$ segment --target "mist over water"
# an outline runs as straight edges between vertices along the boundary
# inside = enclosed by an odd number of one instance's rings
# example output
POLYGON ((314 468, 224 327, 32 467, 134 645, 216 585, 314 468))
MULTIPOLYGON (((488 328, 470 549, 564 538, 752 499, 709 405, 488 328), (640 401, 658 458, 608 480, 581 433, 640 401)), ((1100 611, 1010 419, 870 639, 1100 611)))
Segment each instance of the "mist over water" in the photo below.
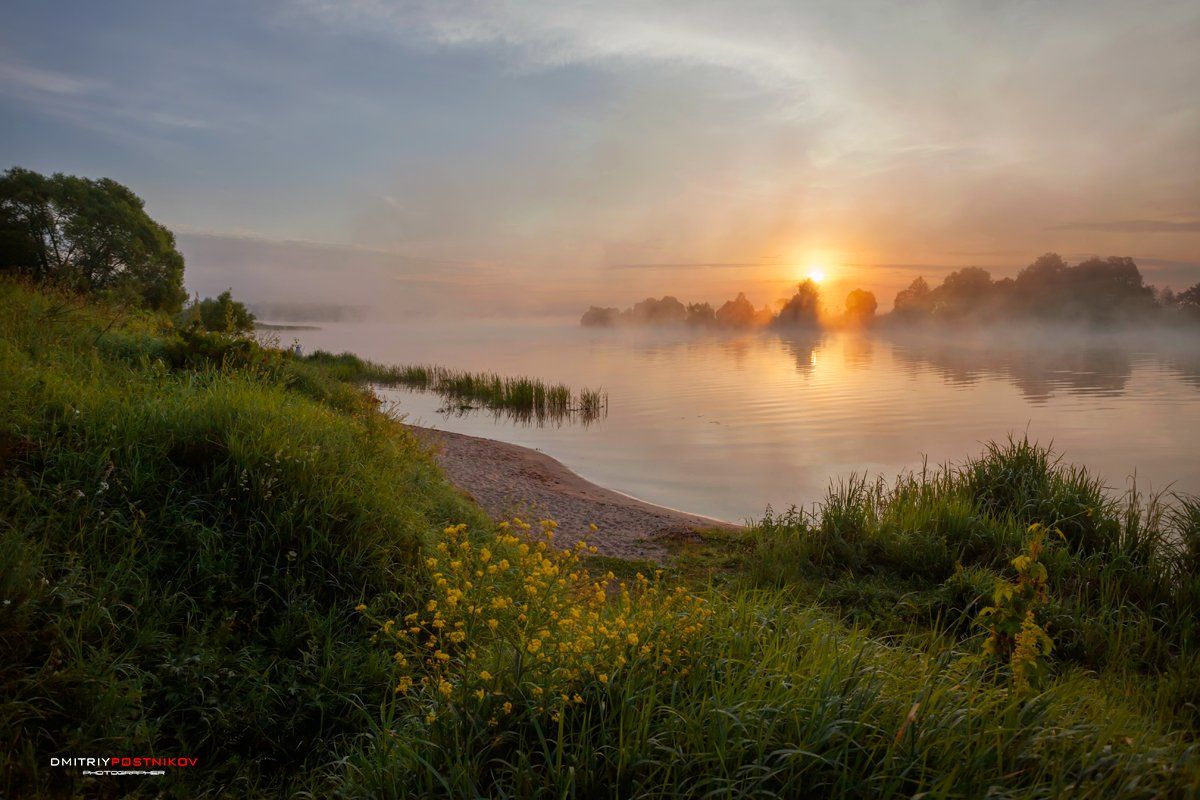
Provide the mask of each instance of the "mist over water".
POLYGON ((484 411, 462 415, 439 413, 445 402, 437 395, 390 389, 381 392, 412 423, 510 442, 542 450, 593 481, 653 502, 733 521, 761 515, 766 506, 808 505, 821 497, 830 482, 854 472, 891 477, 904 470, 975 456, 985 441, 1026 433, 1101 474, 1115 491, 1127 488, 1135 471, 1139 490, 1200 491, 1200 335, 1151 331, 1099 331, 1029 326, 976 330, 699 333, 685 330, 586 330, 565 319, 528 323, 424 322, 413 324, 340 322, 293 333, 306 349, 348 350, 384 363, 438 363, 452 368, 528 376, 607 390, 610 400, 608 417, 590 425, 522 425, 484 411))

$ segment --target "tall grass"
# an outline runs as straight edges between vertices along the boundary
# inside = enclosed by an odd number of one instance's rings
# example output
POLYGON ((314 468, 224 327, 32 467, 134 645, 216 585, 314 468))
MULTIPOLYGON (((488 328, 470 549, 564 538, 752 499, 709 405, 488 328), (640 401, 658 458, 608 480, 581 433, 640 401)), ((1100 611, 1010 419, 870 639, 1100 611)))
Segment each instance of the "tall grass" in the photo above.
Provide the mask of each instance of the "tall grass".
POLYGON ((174 368, 165 354, 179 343, 153 318, 129 320, 109 344, 96 338, 109 322, 105 308, 84 308, 56 316, 54 298, 0 282, 0 737, 0 795, 112 795, 128 790, 103 781, 87 784, 69 770, 49 768, 51 755, 161 754, 197 756, 202 766, 189 778, 179 775, 136 791, 192 796, 219 788, 239 796, 290 780, 334 758, 370 717, 370 708, 388 691, 392 666, 363 637, 352 608, 363 596, 384 594, 398 611, 423 591, 422 538, 451 519, 482 518, 445 481, 416 441, 365 403, 347 409, 309 398, 281 376, 254 366, 174 368))
POLYGON ((564 384, 549 384, 529 377, 509 377, 489 372, 478 373, 454 370, 438 365, 384 366, 365 361, 349 353, 335 355, 324 351, 316 351, 305 358, 307 362, 321 365, 343 380, 388 385, 401 385, 417 390, 437 393, 448 401, 447 411, 470 411, 478 404, 495 412, 501 412, 521 421, 534 421, 538 423, 572 421, 588 424, 606 416, 608 408, 608 394, 600 390, 584 388, 577 393, 564 384))
POLYGON ((1196 748, 1107 696, 1103 684, 1081 673, 1067 674, 1041 695, 1026 700, 989 683, 964 666, 961 651, 936 654, 882 643, 832 621, 813 609, 787 604, 777 594, 740 591, 714 602, 715 618, 685 663, 668 669, 646 659, 632 661, 623 674, 585 689, 583 704, 565 703, 559 715, 522 702, 496 726, 463 712, 428 722, 403 699, 388 707, 371 732, 372 746, 349 760, 338 781, 354 797, 594 797, 598 798, 893 797, 1183 797, 1200 786, 1196 748))
POLYGON ((1009 562, 1021 552, 1027 527, 1038 522, 1062 533, 1052 537, 1042 558, 1048 570, 1049 603, 1044 621, 1054 640, 1053 661, 1063 670, 1086 668, 1141 687, 1156 713, 1193 729, 1200 725, 1200 512, 1200 503, 1192 496, 1144 496, 1134 486, 1121 497, 1106 490, 1102 481, 1083 468, 1062 463, 1051 450, 1023 438, 988 445, 983 455, 958 466, 906 475, 891 484, 857 478, 833 484, 824 502, 808 512, 796 510, 768 515, 755 526, 742 568, 752 585, 775 587, 797 597, 816 598, 883 634, 933 629, 966 640, 978 633, 975 616, 989 602, 995 580, 1007 574, 1009 562))
POLYGON ((1035 696, 1014 692, 978 659, 973 642, 929 647, 882 641, 772 590, 706 588, 699 608, 656 578, 633 581, 606 615, 591 595, 612 580, 581 573, 567 552, 556 557, 539 541, 516 554, 507 531, 469 544, 455 527, 432 561, 437 580, 427 612, 397 621, 373 619, 381 637, 405 659, 402 691, 371 728, 370 746, 356 753, 332 781, 352 795, 379 797, 913 797, 1184 797, 1200 788, 1200 753, 1190 734, 1127 703, 1110 680, 1068 669, 1035 696), (506 555, 526 569, 475 572, 506 555), (484 616, 474 619, 478 600, 487 600, 484 616), (420 658, 432 647, 446 659, 420 658))

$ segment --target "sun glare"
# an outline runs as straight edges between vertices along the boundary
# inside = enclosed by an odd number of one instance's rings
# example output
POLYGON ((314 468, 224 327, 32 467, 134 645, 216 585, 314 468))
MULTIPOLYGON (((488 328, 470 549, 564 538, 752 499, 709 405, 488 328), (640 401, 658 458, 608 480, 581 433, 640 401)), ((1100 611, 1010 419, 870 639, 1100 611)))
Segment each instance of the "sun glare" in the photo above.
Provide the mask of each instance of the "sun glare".
POLYGON ((813 266, 808 269, 806 277, 815 283, 819 284, 823 282, 826 276, 825 269, 819 266, 813 266))

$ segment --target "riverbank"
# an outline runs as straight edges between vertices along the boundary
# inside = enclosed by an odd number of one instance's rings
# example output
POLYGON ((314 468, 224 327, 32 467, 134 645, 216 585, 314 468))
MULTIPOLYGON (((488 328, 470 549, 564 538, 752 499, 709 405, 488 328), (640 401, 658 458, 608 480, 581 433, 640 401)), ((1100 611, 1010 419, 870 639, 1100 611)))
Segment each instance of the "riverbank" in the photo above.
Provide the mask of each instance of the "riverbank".
POLYGON ((568 536, 582 535, 604 555, 635 560, 665 561, 671 549, 669 544, 696 537, 696 531, 716 529, 737 530, 742 526, 645 502, 587 481, 547 454, 531 449, 494 440, 416 426, 407 427, 432 449, 441 468, 451 482, 497 520, 515 515, 554 519, 568 536), (589 532, 589 524, 597 525, 596 532, 589 532))
MULTIPOLYGON (((183 753, 203 769, 170 771, 128 791, 166 796, 507 797, 976 796, 1127 798, 1194 797, 1199 789, 1200 499, 1110 498, 1099 479, 1025 439, 996 443, 958 466, 907 476, 890 485, 840 480, 811 511, 764 514, 746 534, 699 531, 697 548, 685 540, 660 577, 641 562, 562 551, 547 541, 538 515, 502 529, 454 483, 456 457, 476 461, 476 497, 501 515, 506 491, 532 489, 600 504, 546 509, 560 520, 558 545, 592 521, 618 531, 603 503, 628 509, 629 499, 572 481, 540 454, 442 433, 440 468, 428 442, 381 410, 366 384, 333 365, 239 338, 174 329, 169 320, 0 280, 0 651, 0 796, 109 797, 133 785, 50 765, 45 753, 183 753)), ((614 539, 604 547, 644 545, 635 539, 614 539)))

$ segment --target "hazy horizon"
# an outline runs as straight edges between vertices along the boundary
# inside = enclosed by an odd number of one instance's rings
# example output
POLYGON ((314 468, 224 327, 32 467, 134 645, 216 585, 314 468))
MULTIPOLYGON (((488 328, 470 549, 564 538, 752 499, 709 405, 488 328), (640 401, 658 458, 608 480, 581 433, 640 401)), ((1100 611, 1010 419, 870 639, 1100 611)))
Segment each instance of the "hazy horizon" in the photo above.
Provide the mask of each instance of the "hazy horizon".
POLYGON ((761 307, 816 267, 827 273, 823 289, 834 303, 857 286, 873 290, 885 312, 896 292, 920 274, 934 284, 953 269, 974 264, 1005 278, 1050 250, 1073 262, 1092 256, 1132 256, 1150 284, 1181 289, 1200 280, 1200 47, 1200 7, 1192 2, 1012 4, 930 2, 909 4, 426 3, 300 1, 279 4, 9 3, 0 43, 0 143, 3 165, 116 178, 146 198, 149 212, 177 233, 190 291, 211 295, 229 286, 245 300, 369 305, 399 316, 423 313, 576 315, 590 303, 624 307, 648 295, 716 302, 744 292, 761 307))

